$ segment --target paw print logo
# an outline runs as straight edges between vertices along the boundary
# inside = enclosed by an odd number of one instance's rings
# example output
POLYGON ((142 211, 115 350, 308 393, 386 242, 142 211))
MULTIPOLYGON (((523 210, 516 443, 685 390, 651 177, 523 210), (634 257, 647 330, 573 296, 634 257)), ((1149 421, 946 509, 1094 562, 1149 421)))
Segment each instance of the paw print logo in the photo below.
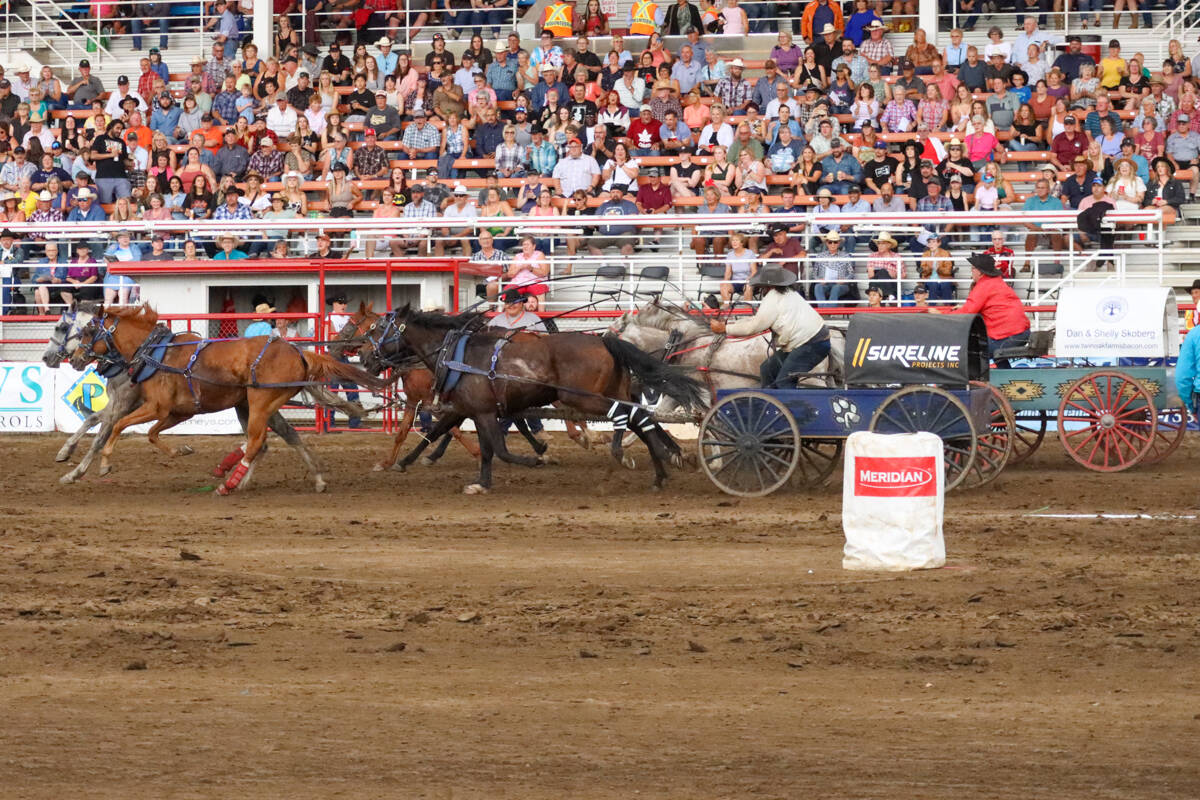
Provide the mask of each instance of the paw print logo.
POLYGON ((839 396, 832 399, 831 404, 834 420, 845 429, 849 430, 854 428, 860 423, 862 418, 859 410, 855 403, 848 398, 839 396))

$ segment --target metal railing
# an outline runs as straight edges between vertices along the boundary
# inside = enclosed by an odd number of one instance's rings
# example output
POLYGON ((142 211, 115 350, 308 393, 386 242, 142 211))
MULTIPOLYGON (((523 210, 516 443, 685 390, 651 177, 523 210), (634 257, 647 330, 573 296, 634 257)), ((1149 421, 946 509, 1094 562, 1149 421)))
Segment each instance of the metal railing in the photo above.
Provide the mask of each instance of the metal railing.
POLYGON ((27 19, 10 9, 4 16, 4 61, 8 63, 14 50, 47 50, 56 60, 48 66, 58 69, 73 69, 81 58, 105 57, 110 55, 103 43, 98 29, 93 33, 64 11, 62 7, 51 0, 30 3, 27 19), (20 40, 20 46, 14 46, 14 40, 20 40))

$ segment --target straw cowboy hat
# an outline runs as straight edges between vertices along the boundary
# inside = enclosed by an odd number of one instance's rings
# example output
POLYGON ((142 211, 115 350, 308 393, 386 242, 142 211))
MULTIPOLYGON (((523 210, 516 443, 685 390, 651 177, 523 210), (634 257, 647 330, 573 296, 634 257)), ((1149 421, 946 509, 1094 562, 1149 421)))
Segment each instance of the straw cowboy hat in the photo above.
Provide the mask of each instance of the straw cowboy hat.
POLYGON ((277 310, 272 306, 266 303, 259 303, 253 311, 257 314, 266 314, 273 313, 277 310))
POLYGON ((821 237, 825 241, 835 241, 839 242, 843 239, 840 234, 837 230, 833 230, 828 232, 821 237))
POLYGON ((893 238, 889 232, 883 230, 875 239, 875 243, 885 242, 889 243, 894 247, 898 245, 897 240, 893 238))

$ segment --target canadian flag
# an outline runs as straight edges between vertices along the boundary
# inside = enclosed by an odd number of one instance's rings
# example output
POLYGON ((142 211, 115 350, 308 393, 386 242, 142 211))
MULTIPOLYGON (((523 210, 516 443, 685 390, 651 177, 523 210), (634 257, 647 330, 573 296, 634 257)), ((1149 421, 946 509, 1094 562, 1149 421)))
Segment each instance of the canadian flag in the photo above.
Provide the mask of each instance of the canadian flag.
POLYGON ((921 154, 921 158, 931 160, 935 166, 941 163, 945 159, 947 151, 940 139, 926 136, 923 142, 923 149, 921 154))

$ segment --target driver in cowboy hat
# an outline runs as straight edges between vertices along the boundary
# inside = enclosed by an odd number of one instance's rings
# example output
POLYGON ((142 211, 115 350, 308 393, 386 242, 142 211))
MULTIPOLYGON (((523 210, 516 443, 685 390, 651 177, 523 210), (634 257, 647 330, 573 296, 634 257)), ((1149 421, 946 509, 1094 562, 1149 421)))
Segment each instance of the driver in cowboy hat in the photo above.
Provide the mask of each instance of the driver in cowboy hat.
MULTIPOLYGON (((989 342, 989 355, 993 357, 998 350, 1026 345, 1030 337, 1030 324, 1021 301, 1010 285, 1003 279, 992 255, 979 253, 967 257, 972 269, 973 284, 963 305, 956 309, 930 308, 930 313, 946 313, 979 314, 984 321, 989 342)), ((997 367, 1006 368, 1010 365, 1007 359, 994 359, 997 367)))
POLYGON ((734 336, 752 336, 770 330, 777 348, 760 366, 761 384, 767 388, 794 388, 798 377, 809 372, 828 357, 830 350, 830 333, 817 312, 794 288, 796 275, 777 265, 768 265, 751 277, 749 284, 761 301, 755 314, 748 318, 728 323, 717 320, 711 322, 710 327, 716 333, 734 336))

